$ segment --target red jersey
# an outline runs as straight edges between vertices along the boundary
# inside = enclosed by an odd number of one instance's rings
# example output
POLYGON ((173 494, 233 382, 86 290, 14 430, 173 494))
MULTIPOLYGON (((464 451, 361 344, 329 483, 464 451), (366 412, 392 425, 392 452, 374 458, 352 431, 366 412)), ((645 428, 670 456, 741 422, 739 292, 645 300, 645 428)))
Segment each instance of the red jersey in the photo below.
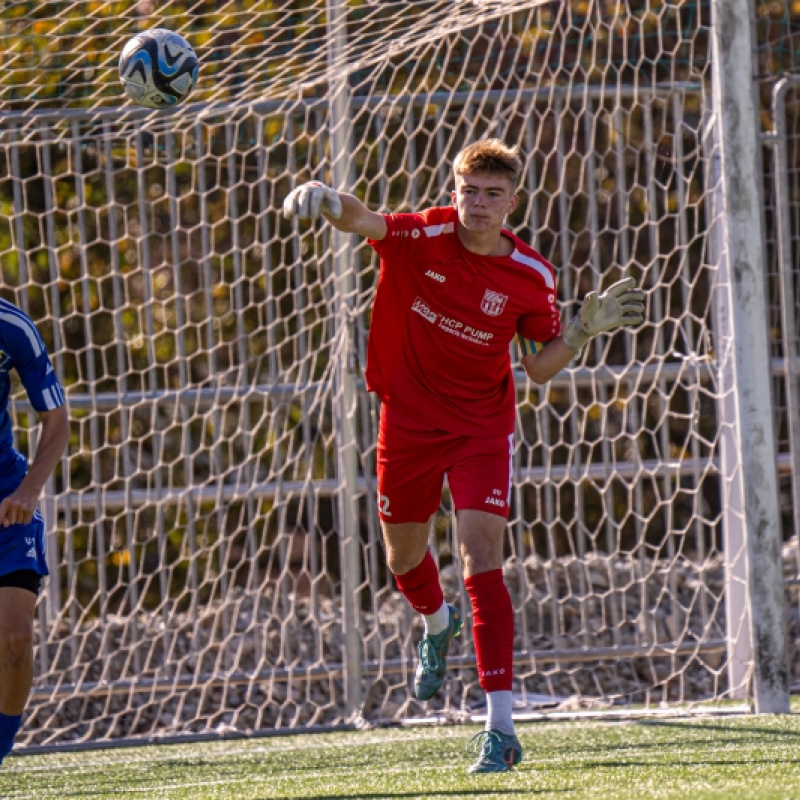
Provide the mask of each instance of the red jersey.
POLYGON ((502 231, 515 247, 509 256, 487 256, 470 252, 462 245, 457 234, 457 209, 443 206, 414 214, 386 214, 387 233, 383 241, 368 240, 381 260, 368 344, 366 384, 388 406, 447 432, 473 436, 507 435, 514 431, 516 396, 510 360, 510 344, 516 334, 538 342, 549 342, 561 333, 561 320, 556 305, 555 271, 550 263, 509 231, 502 231))

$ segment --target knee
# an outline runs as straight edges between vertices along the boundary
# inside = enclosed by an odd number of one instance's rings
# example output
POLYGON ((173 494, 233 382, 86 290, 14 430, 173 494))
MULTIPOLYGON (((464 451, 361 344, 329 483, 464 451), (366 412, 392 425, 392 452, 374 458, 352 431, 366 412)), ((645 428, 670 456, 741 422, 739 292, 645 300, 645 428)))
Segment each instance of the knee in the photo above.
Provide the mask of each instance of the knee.
POLYGON ((463 577, 468 577, 502 568, 503 564, 502 553, 495 552, 495 549, 487 546, 481 547, 473 547, 461 547, 461 552, 463 571, 463 577))
POLYGON ((489 560, 485 558, 482 554, 476 554, 470 553, 462 557, 463 577, 468 577, 495 569, 495 566, 489 564, 489 560))
POLYGON ((390 571, 394 575, 404 575, 412 570, 420 564, 425 556, 425 551, 421 555, 413 552, 399 552, 395 551, 388 554, 387 561, 387 565, 390 571))
POLYGON ((33 634, 32 627, 25 623, 17 623, 3 626, 0 630, 0 658, 7 669, 17 669, 27 664, 30 658, 33 644, 33 634))
POLYGON ((402 575, 412 570, 422 562, 428 550, 428 539, 429 523, 425 524, 411 523, 391 526, 383 525, 384 542, 386 553, 386 562, 389 569, 394 575, 402 575))

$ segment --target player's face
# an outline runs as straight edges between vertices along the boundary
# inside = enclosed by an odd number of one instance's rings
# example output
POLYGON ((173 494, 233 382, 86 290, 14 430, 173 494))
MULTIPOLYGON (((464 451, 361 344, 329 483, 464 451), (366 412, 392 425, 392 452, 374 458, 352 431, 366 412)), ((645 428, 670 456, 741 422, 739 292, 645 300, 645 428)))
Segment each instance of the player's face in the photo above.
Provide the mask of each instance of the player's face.
POLYGON ((452 194, 452 201, 457 210, 461 224, 470 231, 481 232, 500 231, 506 216, 516 208, 518 198, 514 193, 510 180, 505 175, 494 173, 456 174, 456 187, 452 194))

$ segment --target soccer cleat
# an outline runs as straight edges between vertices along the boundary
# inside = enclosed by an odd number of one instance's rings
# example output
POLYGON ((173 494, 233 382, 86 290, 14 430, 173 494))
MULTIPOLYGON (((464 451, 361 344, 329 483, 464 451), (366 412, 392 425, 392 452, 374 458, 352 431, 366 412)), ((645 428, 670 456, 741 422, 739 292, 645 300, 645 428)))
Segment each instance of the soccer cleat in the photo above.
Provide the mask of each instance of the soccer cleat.
POLYGON ((476 762, 469 768, 468 773, 478 773, 508 772, 520 763, 523 755, 522 747, 516 735, 503 733, 495 730, 484 730, 473 736, 467 746, 468 752, 479 752, 479 756, 476 762))
POLYGON ((416 697, 421 700, 431 699, 438 691, 444 680, 446 672, 446 656, 448 652, 450 640, 459 634, 463 625, 463 620, 458 610, 453 606, 448 604, 449 614, 449 623, 447 628, 439 634, 425 636, 418 646, 419 660, 416 671, 414 685, 414 692, 416 697))

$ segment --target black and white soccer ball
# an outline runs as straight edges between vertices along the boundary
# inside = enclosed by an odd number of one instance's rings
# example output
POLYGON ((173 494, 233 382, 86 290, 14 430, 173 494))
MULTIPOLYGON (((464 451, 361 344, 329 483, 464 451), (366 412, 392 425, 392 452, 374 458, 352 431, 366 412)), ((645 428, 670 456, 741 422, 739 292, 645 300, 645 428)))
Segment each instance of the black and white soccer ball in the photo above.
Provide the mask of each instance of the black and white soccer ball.
POLYGON ((158 109, 171 107, 184 100, 192 90, 197 78, 199 67, 197 56, 191 45, 179 34, 165 29, 156 28, 135 35, 126 45, 120 57, 119 68, 120 79, 127 95, 137 103, 146 107, 158 109))

